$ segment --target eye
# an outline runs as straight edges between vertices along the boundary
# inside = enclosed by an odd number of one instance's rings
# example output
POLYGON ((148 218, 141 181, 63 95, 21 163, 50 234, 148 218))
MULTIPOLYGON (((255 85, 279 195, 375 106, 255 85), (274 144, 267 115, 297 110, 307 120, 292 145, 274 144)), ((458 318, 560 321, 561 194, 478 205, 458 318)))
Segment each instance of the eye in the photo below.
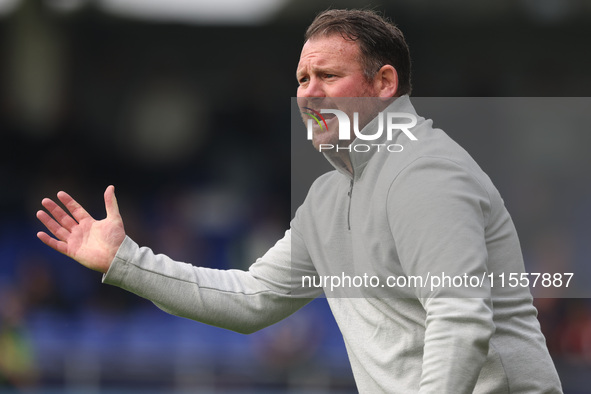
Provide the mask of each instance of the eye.
POLYGON ((301 85, 307 82, 308 82, 309 78, 307 77, 302 77, 298 79, 298 83, 301 85))
POLYGON ((327 79, 335 78, 337 76, 334 74, 330 74, 326 73, 328 74, 324 74, 324 78, 327 79))

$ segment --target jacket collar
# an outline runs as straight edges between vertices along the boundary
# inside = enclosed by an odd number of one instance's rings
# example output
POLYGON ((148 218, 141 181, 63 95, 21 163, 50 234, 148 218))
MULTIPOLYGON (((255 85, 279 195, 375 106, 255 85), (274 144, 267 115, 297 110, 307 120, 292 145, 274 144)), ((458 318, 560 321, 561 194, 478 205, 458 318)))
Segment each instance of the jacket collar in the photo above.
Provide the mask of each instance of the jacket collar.
MULTIPOLYGON (((383 144, 379 151, 384 151, 386 146, 395 142, 399 134, 403 131, 397 130, 393 131, 392 141, 388 141, 385 128, 382 134, 378 139, 371 141, 366 141, 356 138, 351 144, 348 149, 349 151, 348 155, 353 169, 353 174, 350 173, 343 162, 337 157, 332 157, 325 153, 325 157, 334 168, 351 179, 356 179, 360 177, 367 164, 373 156, 378 150, 375 145, 383 144)), ((413 106, 408 95, 404 95, 395 99, 392 103, 382 111, 383 113, 392 112, 410 113, 416 116, 416 111, 413 106)), ((371 121, 361 130, 361 134, 366 134, 368 135, 375 134, 379 124, 379 118, 377 117, 371 121)))

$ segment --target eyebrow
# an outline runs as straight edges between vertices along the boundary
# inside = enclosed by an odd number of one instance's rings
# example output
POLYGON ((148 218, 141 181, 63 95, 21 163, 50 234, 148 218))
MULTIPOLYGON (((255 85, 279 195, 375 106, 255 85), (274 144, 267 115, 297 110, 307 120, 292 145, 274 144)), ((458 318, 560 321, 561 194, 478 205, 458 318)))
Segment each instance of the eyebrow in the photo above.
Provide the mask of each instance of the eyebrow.
POLYGON ((299 68, 296 70, 296 79, 299 80, 301 76, 309 74, 320 73, 336 73, 340 72, 334 68, 336 67, 332 66, 327 66, 321 65, 319 66, 312 66, 311 69, 312 69, 310 73, 309 71, 310 67, 306 68, 306 72, 302 71, 301 72, 299 68))

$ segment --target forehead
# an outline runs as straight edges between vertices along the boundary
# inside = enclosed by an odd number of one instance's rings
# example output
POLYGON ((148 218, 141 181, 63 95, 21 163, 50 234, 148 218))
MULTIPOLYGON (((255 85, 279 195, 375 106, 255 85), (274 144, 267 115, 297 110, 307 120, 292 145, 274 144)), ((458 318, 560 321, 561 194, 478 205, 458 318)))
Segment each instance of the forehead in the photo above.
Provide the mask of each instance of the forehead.
POLYGON ((353 41, 345 39, 337 34, 333 34, 335 35, 315 37, 306 41, 302 49, 298 66, 298 71, 304 67, 315 66, 324 66, 328 65, 335 66, 359 66, 359 48, 357 43, 353 41))

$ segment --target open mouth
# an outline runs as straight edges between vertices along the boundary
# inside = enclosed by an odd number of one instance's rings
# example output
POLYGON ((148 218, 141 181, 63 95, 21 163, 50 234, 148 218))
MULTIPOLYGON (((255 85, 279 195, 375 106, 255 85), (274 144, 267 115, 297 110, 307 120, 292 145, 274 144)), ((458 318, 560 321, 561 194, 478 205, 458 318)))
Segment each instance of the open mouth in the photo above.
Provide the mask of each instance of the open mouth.
POLYGON ((309 107, 301 107, 301 112, 302 118, 306 124, 308 119, 312 119, 316 122, 314 126, 318 126, 322 129, 328 129, 328 122, 335 118, 337 116, 333 113, 321 113, 321 109, 316 109, 309 107))
POLYGON ((336 117, 337 116, 333 113, 323 113, 322 115, 327 121, 336 117))

